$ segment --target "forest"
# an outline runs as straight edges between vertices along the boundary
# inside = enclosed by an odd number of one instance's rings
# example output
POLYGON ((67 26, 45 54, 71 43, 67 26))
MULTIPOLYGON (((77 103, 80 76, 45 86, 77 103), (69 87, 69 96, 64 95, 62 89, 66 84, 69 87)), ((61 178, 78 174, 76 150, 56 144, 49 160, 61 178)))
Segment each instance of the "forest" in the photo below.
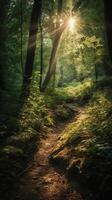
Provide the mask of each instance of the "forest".
POLYGON ((10 0, 0 0, 0 200, 112 200, 112 87, 112 0, 10 0))

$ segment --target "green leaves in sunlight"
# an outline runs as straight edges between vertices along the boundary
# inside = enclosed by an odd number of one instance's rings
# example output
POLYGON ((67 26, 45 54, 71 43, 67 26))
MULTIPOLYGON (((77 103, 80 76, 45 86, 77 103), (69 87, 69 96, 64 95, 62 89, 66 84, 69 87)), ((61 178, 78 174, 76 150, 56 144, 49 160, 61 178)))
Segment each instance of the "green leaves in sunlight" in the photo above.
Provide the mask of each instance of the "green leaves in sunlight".
POLYGON ((85 42, 84 40, 84 44, 89 48, 91 47, 92 48, 102 47, 103 45, 101 42, 101 38, 98 38, 94 35, 90 37, 86 37, 85 42))

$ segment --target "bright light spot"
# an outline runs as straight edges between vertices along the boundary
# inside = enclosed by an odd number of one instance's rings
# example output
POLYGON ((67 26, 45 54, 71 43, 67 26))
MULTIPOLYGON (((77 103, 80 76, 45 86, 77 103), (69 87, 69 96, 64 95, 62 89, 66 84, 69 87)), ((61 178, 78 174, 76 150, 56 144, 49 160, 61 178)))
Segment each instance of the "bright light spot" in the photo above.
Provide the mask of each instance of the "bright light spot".
POLYGON ((69 27, 71 32, 73 33, 75 25, 75 20, 72 16, 69 20, 69 27))

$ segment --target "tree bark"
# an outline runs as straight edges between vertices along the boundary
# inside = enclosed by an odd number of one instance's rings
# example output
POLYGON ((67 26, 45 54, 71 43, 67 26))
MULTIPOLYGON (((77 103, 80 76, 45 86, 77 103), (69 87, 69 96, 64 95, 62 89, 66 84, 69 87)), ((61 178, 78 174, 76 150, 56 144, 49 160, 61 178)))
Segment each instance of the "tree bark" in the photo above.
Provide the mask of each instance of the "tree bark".
POLYGON ((29 85, 30 84, 33 70, 34 59, 35 55, 36 45, 36 41, 38 29, 38 26, 41 14, 41 0, 34 0, 34 2, 31 15, 31 19, 29 33, 29 37, 27 51, 26 62, 25 66, 24 77, 23 84, 29 85))
POLYGON ((42 21, 40 21, 40 25, 41 39, 41 44, 40 57, 40 81, 39 86, 41 92, 42 81, 43 71, 43 34, 42 21))
POLYGON ((110 0, 104 0, 104 11, 105 17, 106 27, 107 39, 108 43, 109 55, 112 63, 112 1, 110 0))
POLYGON ((2 90, 5 89, 4 73, 5 60, 4 56, 5 48, 5 41, 6 37, 5 30, 6 27, 5 26, 6 23, 7 11, 10 4, 10 1, 9 0, 3 1, 5 0, 1 0, 0 5, 0 23, 1 21, 0 26, 0 87, 2 90))

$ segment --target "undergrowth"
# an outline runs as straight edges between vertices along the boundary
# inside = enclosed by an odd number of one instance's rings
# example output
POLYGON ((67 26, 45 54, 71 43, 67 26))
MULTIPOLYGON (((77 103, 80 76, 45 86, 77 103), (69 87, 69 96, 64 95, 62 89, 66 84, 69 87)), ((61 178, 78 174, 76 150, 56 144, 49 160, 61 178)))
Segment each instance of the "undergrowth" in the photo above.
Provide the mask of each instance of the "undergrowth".
MULTIPOLYGON (((31 90, 30 93, 29 98, 26 99, 26 101, 19 105, 17 105, 18 109, 16 111, 16 115, 14 115, 14 112, 10 113, 9 117, 6 121, 4 127, 1 126, 0 137, 3 138, 2 141, 0 149, 0 185, 0 193, 1 199, 3 194, 5 194, 7 200, 9 193, 13 190, 11 188, 15 187, 17 184, 18 180, 25 168, 28 162, 31 160, 35 150, 38 148, 38 142, 40 138, 43 134, 46 134, 53 124, 53 117, 49 109, 47 108, 44 97, 39 91, 38 87, 33 82, 31 86, 31 90), (6 194, 5 191, 9 191, 6 194), (17 113, 18 110, 18 115, 17 113)), ((6 116, 7 118, 7 114, 6 112, 6 116)))
MULTIPOLYGON (((52 159, 55 161, 62 162, 63 159, 65 164, 66 163, 65 167, 69 174, 73 173, 72 174, 72 178, 75 174, 76 177, 79 174, 89 185, 93 190, 98 191, 100 198, 105 199, 106 195, 110 194, 110 185, 112 182, 112 173, 111 169, 112 161, 112 122, 111 124, 112 118, 112 101, 111 88, 109 87, 100 88, 102 89, 97 89, 91 96, 89 103, 88 104, 86 100, 86 105, 78 116, 73 122, 68 125, 62 133, 54 150, 54 154, 52 154, 52 159), (99 192, 103 190, 102 194, 99 192)), ((83 96, 84 90, 82 93, 81 88, 77 96, 83 96)))
POLYGON ((83 104, 87 102, 91 97, 93 93, 94 89, 94 85, 93 81, 89 80, 83 83, 75 84, 75 87, 74 84, 71 84, 67 86, 59 88, 56 88, 54 92, 50 95, 49 96, 46 92, 47 100, 46 98, 47 102, 47 103, 49 107, 53 106, 57 104, 67 103, 71 103, 74 102, 72 103, 78 102, 79 104, 83 104))

